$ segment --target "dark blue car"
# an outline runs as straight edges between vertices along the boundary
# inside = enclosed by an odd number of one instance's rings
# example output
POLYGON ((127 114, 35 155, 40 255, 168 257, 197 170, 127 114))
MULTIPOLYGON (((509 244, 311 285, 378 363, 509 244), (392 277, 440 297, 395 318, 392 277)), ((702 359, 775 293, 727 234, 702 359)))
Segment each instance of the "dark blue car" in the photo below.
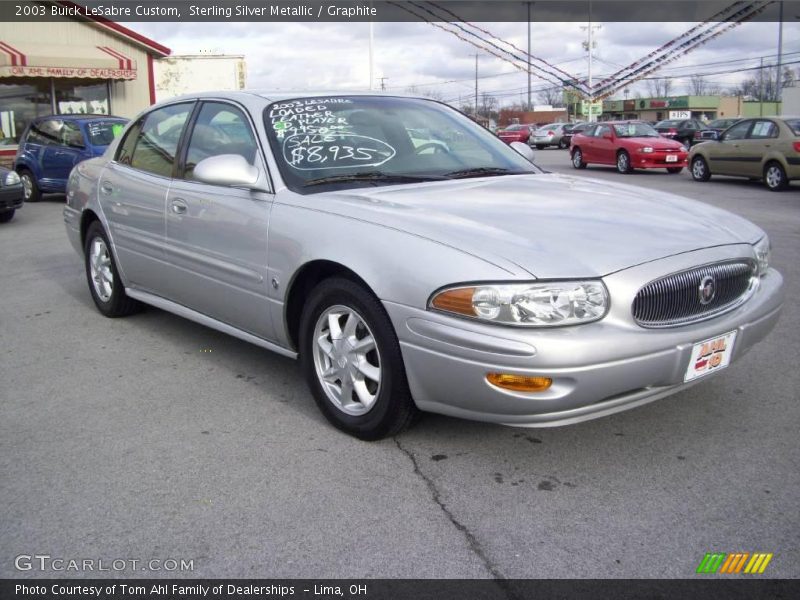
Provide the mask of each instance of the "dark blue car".
POLYGON ((116 136, 120 134, 128 120, 123 118, 105 115, 53 115, 34 119, 25 131, 20 141, 13 168, 19 175, 22 182, 26 202, 38 201, 43 193, 64 193, 69 175, 73 167, 81 161, 102 155, 107 147, 116 136))

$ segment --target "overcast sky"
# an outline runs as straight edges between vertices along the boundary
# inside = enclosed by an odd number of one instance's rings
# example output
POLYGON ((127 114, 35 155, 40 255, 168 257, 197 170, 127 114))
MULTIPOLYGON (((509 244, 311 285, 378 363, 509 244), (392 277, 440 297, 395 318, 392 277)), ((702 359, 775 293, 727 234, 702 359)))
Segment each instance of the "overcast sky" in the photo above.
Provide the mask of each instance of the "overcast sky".
MULTIPOLYGON (((369 25, 365 23, 224 23, 131 23, 130 27, 172 49, 173 54, 194 54, 204 50, 218 53, 246 55, 249 88, 262 90, 367 89, 369 84, 369 25)), ((374 76, 377 89, 383 76, 388 90, 403 91, 414 85, 419 93, 433 89, 449 102, 474 95, 475 53, 479 52, 479 93, 491 92, 504 104, 527 99, 527 75, 509 64, 428 23, 375 23, 374 28, 374 76)), ((657 75, 683 75, 673 83, 672 94, 684 94, 691 73, 714 73, 707 78, 724 89, 736 84, 743 76, 753 75, 742 69, 758 65, 760 57, 772 65, 778 52, 778 23, 745 23, 663 68, 657 75)), ((595 34, 597 43, 593 70, 595 81, 641 58, 690 28, 693 23, 605 23, 595 34)), ((587 74, 587 55, 581 44, 586 35, 579 23, 532 23, 532 54, 580 77, 587 74)), ((524 49, 527 45, 527 23, 481 23, 480 27, 524 49)), ((783 63, 800 62, 800 21, 783 24, 783 63)), ((535 77, 531 80, 536 103, 536 90, 550 85, 535 77)), ((631 87, 631 94, 649 95, 643 83, 631 87)))

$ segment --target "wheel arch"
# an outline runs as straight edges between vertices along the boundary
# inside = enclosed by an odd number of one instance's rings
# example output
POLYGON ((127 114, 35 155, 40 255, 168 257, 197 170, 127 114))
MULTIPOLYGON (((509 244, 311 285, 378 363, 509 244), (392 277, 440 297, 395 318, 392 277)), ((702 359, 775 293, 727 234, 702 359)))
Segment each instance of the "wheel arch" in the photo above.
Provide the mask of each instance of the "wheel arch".
POLYGON ((338 262, 324 259, 317 259, 308 262, 301 266, 293 276, 287 289, 286 300, 284 307, 284 325, 293 349, 299 349, 299 331, 301 318, 305 303, 312 290, 323 280, 336 276, 348 279, 362 286, 370 293, 378 297, 370 285, 352 269, 338 262))
POLYGON ((80 228, 80 237, 81 247, 84 248, 86 241, 86 235, 91 224, 96 221, 100 222, 99 216, 91 209, 85 209, 81 215, 80 228))

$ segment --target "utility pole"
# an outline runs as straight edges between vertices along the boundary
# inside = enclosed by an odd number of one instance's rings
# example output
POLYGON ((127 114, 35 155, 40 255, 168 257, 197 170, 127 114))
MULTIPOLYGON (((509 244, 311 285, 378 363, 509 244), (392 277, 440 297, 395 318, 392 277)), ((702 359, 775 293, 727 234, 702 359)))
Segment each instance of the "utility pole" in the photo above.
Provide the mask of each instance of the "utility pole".
POLYGON ((780 115, 782 112, 780 104, 782 95, 782 75, 781 71, 782 67, 782 39, 783 17, 783 12, 784 2, 781 0, 779 4, 779 19, 778 42, 778 51, 776 81, 776 114, 780 115))
POLYGON ((475 119, 477 123, 478 117, 478 60, 479 54, 476 53, 475 56, 475 119))
POLYGON ((764 99, 763 90, 763 71, 764 69, 763 64, 764 60, 762 56, 760 60, 759 79, 759 105, 760 115, 758 116, 763 116, 763 103, 764 99))
POLYGON ((388 80, 388 77, 380 77, 380 82, 381 90, 383 91, 387 90, 386 89, 385 81, 388 80))
POLYGON ((527 20, 528 24, 527 48, 527 82, 528 86, 527 105, 528 111, 532 111, 531 86, 531 4, 530 0, 527 4, 527 20))
POLYGON ((589 103, 590 105, 588 119, 589 122, 595 122, 595 116, 592 110, 592 106, 594 103, 593 76, 592 72, 593 60, 592 51, 596 44, 593 39, 593 33, 594 29, 600 29, 602 25, 592 26, 592 2, 590 0, 589 5, 589 19, 588 26, 582 26, 581 28, 586 30, 588 37, 584 45, 588 53, 588 73, 589 103))

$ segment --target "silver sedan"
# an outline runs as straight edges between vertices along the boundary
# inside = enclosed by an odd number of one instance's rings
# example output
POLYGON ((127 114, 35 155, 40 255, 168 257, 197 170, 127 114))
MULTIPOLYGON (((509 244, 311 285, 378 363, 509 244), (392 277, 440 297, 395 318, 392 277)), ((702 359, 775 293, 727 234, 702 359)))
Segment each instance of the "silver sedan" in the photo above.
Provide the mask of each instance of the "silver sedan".
POLYGON ((70 176, 64 213, 68 237, 84 259, 89 291, 99 311, 110 318, 128 315, 147 303, 301 361, 313 398, 333 425, 365 440, 393 435, 410 424, 419 410, 518 426, 547 426, 573 423, 638 406, 714 377, 771 331, 782 305, 782 278, 769 264, 770 243, 762 229, 730 213, 673 195, 543 172, 530 162, 530 147, 517 143, 510 147, 457 111, 425 99, 361 94, 264 94, 227 92, 178 98, 150 108, 133 120, 104 156, 78 164, 70 176))

